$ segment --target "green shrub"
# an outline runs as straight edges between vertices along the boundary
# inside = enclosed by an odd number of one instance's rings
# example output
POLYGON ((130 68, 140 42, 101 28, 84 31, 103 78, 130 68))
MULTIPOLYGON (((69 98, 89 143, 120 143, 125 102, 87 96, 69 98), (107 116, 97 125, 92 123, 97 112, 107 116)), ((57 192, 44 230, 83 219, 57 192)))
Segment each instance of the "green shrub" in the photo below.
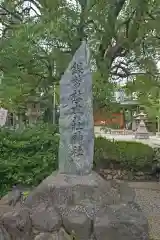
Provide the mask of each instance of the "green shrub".
POLYGON ((160 148, 154 148, 154 162, 160 164, 160 148))
POLYGON ((95 139, 95 146, 94 161, 95 167, 99 168, 100 167, 109 167, 111 163, 115 166, 119 165, 118 166, 126 169, 138 171, 142 170, 149 169, 151 168, 154 156, 154 150, 149 146, 138 142, 122 141, 110 141, 104 138, 100 137, 99 137, 95 139))
POLYGON ((94 166, 97 168, 102 167, 107 168, 112 163, 116 163, 117 156, 118 152, 117 149, 112 141, 110 141, 105 138, 101 137, 97 137, 96 139, 95 137, 94 148, 94 166))
POLYGON ((119 161, 121 165, 128 169, 139 170, 141 170, 150 169, 152 165, 154 154, 154 150, 150 146, 137 142, 130 142, 120 141, 115 143, 118 149, 119 153, 119 161))
POLYGON ((57 131, 56 127, 47 125, 36 126, 33 128, 28 128, 22 133, 18 132, 14 132, 6 130, 1 130, 0 133, 0 195, 7 191, 12 186, 19 183, 25 185, 36 185, 40 182, 53 171, 57 169, 57 165, 59 137, 57 135, 57 131))

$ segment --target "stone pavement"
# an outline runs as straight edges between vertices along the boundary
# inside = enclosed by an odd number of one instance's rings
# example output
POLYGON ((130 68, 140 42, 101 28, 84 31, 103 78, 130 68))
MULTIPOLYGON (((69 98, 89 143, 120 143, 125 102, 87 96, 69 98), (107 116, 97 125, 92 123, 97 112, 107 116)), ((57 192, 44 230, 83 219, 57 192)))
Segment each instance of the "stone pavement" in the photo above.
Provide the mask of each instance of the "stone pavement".
POLYGON ((156 240, 160 240, 160 183, 143 182, 130 182, 129 185, 133 188, 135 189, 136 195, 136 200, 137 202, 140 206, 146 216, 148 220, 149 224, 151 239, 156 240))

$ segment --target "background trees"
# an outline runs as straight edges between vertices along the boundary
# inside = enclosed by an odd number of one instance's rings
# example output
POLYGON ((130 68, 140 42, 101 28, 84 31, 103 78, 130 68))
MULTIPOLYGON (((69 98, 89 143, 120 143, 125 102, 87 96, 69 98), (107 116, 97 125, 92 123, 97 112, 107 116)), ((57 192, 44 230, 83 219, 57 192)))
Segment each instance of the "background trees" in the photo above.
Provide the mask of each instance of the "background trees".
POLYGON ((64 71, 81 41, 86 38, 91 48, 91 55, 94 87, 93 85, 95 107, 106 106, 109 108, 112 93, 116 85, 124 81, 128 81, 130 85, 136 82, 140 83, 142 79, 150 84, 154 83, 159 84, 157 64, 159 60, 160 40, 160 28, 159 24, 160 16, 160 5, 159 0, 89 0, 70 1, 68 0, 48 0, 44 1, 40 0, 19 0, 15 1, 7 0, 3 0, 0 4, 1 38, 0 41, 0 63, 1 79, 0 94, 1 102, 8 108, 14 111, 26 108, 26 99, 30 96, 36 96, 42 104, 44 108, 51 112, 53 108, 53 94, 64 71))

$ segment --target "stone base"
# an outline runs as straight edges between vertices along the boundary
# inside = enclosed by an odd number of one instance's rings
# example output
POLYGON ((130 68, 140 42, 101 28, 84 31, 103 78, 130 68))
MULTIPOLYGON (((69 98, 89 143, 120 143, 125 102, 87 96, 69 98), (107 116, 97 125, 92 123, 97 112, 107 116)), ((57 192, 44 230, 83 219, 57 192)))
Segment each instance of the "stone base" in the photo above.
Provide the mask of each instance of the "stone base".
POLYGON ((135 138, 138 139, 149 139, 149 133, 142 133, 136 132, 135 134, 135 138))
POLYGON ((126 183, 119 183, 115 181, 106 181, 93 171, 90 175, 84 176, 79 176, 60 174, 48 176, 29 196, 20 208, 4 214, 1 220, 4 226, 0 227, 10 235, 6 240, 14 239, 19 240, 70 240, 74 239, 83 240, 113 240, 117 239, 122 240, 148 240, 148 224, 140 209, 134 201, 135 194, 128 186, 126 183))
POLYGON ((160 137, 160 132, 156 132, 156 137, 160 138, 158 137, 160 137))

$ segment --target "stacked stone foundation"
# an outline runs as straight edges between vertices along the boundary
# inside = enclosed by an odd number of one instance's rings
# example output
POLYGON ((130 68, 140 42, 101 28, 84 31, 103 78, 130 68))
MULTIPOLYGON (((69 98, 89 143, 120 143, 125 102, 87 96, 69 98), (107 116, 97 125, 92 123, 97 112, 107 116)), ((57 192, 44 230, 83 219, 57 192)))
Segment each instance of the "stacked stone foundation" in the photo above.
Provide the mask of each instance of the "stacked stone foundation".
POLYGON ((135 196, 134 191, 130 189, 126 183, 119 183, 115 181, 106 181, 100 177, 97 173, 93 172, 89 175, 85 176, 80 176, 57 174, 56 176, 52 175, 43 181, 27 198, 23 204, 17 204, 14 208, 10 206, 6 206, 6 209, 3 213, 1 210, 0 233, 0 239, 5 240, 74 240, 113 240, 117 239, 124 240, 148 240, 148 223, 141 210, 134 200, 135 196))

